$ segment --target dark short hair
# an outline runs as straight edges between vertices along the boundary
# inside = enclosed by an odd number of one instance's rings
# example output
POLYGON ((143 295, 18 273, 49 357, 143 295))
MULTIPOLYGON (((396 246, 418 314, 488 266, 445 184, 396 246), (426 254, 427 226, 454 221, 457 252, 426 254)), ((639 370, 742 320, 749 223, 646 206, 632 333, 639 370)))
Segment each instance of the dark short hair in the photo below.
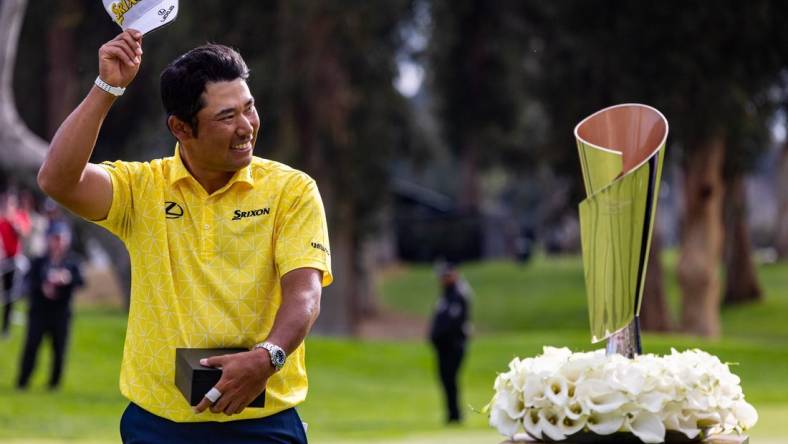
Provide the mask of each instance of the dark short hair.
POLYGON ((196 137, 197 131, 197 114, 205 105, 201 97, 208 82, 231 81, 238 79, 248 80, 249 75, 249 69, 240 54, 232 48, 218 44, 207 44, 191 50, 172 61, 161 73, 161 90, 162 100, 167 116, 174 116, 183 121, 191 124, 193 133, 196 137))

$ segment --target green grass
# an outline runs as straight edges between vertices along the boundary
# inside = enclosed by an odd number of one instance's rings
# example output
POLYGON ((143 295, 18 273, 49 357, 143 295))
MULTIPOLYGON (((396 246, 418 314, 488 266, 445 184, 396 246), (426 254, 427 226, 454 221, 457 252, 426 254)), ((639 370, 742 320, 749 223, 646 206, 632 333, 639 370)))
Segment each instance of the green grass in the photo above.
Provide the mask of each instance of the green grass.
MULTIPOLYGON (((335 444, 349 442, 404 443, 423 444, 435 442, 474 443, 498 443, 502 439, 486 425, 486 418, 469 410, 462 429, 446 429, 442 424, 443 409, 431 349, 423 342, 366 341, 318 337, 309 339, 307 356, 310 379, 310 395, 299 411, 309 426, 310 442, 335 444)), ((525 266, 499 262, 467 265, 461 270, 475 288, 474 321, 478 328, 462 374, 463 404, 479 410, 490 400, 495 373, 505 370, 512 357, 539 354, 542 345, 567 346, 577 351, 597 348, 589 343, 581 267, 578 258, 539 259, 525 266)), ((85 443, 118 442, 118 421, 126 402, 118 393, 117 380, 125 327, 125 312, 89 308, 78 312, 62 391, 50 393, 43 388, 48 364, 48 348, 44 348, 31 391, 22 393, 13 390, 23 330, 17 325, 10 340, 0 344, 5 359, 0 360, 0 442, 28 443, 77 442, 85 443)), ((762 419, 752 432, 753 443, 774 444, 788 441, 788 363, 788 265, 764 266, 758 270, 767 296, 763 304, 726 309, 723 313, 723 338, 709 342, 690 337, 645 335, 643 344, 648 352, 663 353, 674 347, 681 349, 699 347, 738 365, 731 368, 741 377, 747 398, 757 408, 762 419)), ((412 267, 388 274, 381 284, 385 304, 424 317, 431 311, 438 290, 430 267, 412 267)), ((665 276, 672 301, 677 301, 672 273, 665 276)))

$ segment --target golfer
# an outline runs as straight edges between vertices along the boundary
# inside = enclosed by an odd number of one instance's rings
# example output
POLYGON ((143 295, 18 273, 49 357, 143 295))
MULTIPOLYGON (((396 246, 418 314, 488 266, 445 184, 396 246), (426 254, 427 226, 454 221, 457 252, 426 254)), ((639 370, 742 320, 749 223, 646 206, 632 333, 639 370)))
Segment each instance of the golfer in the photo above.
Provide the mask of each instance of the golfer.
POLYGON ((58 129, 37 179, 42 190, 73 212, 108 229, 125 243, 132 261, 131 302, 120 376, 120 391, 131 401, 121 420, 121 435, 124 443, 306 443, 305 430, 294 408, 305 399, 307 392, 304 340, 319 312, 321 289, 332 281, 325 212, 315 182, 305 174, 276 162, 252 156, 260 121, 247 81, 250 72, 241 56, 230 47, 214 44, 197 47, 174 60, 161 74, 161 93, 169 130, 176 140, 173 156, 141 163, 118 161, 97 165, 88 162, 105 116, 137 74, 143 57, 142 33, 128 29, 99 48, 99 74, 90 92, 58 129), (241 346, 250 351, 205 359, 203 365, 222 368, 222 378, 194 409, 174 385, 176 348, 215 348, 241 346), (246 407, 265 389, 265 408, 246 407))

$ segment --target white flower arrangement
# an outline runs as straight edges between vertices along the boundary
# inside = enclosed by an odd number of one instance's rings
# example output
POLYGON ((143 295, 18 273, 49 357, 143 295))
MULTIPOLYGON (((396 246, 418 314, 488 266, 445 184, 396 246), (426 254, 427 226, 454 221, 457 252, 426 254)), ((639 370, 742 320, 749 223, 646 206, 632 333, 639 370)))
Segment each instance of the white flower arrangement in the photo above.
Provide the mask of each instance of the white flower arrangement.
POLYGON ((604 350, 584 353, 573 353, 567 348, 545 347, 542 355, 521 360, 517 357, 510 362, 508 371, 499 375, 494 383, 495 394, 489 406, 490 424, 508 438, 523 430, 533 438, 560 441, 581 431, 607 436, 617 432, 630 432, 646 443, 664 442, 667 430, 681 432, 689 439, 701 438, 702 433, 725 433, 746 431, 758 421, 757 411, 744 400, 739 378, 716 357, 700 350, 676 351, 667 356, 642 355, 629 359, 620 355, 606 356, 604 350))

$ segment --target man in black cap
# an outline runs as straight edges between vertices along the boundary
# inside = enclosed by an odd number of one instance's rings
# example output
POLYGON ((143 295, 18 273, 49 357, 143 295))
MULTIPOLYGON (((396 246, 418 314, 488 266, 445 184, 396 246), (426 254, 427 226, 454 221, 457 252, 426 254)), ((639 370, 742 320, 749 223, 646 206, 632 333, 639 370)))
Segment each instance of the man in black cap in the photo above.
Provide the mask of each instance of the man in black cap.
POLYGON ((460 276, 454 265, 449 262, 441 266, 439 271, 442 287, 442 294, 437 304, 430 328, 430 339, 437 352, 440 379, 445 393, 446 404, 448 412, 447 423, 459 423, 461 419, 460 411, 458 405, 458 396, 457 375, 465 353, 467 339, 469 335, 470 326, 468 318, 470 299, 470 287, 460 276))
POLYGON ((22 356, 17 388, 26 389, 35 365, 37 351, 45 334, 51 338, 53 349, 52 367, 49 382, 49 389, 57 389, 60 383, 69 332, 69 327, 71 316, 71 302, 74 290, 84 284, 78 262, 69 252, 71 233, 69 228, 64 222, 53 222, 47 230, 47 251, 45 255, 34 259, 26 278, 26 284, 30 297, 30 307, 28 315, 28 330, 22 356))

